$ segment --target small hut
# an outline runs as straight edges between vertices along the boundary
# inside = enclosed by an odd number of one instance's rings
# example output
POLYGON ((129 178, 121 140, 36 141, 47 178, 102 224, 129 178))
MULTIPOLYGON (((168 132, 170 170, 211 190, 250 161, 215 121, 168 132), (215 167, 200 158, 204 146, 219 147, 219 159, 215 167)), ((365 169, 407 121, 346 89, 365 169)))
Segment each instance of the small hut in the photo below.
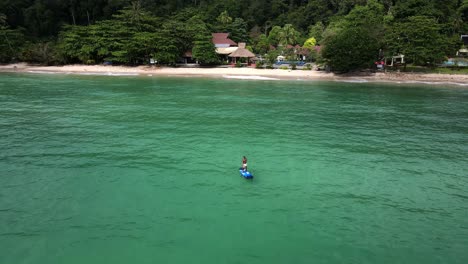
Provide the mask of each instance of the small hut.
POLYGON ((399 54, 400 55, 393 56, 385 59, 386 65, 392 67, 396 66, 397 67, 401 65, 405 65, 405 59, 404 61, 405 55, 399 54))
POLYGON ((232 53, 238 49, 238 47, 225 47, 223 48, 216 48, 216 52, 222 61, 230 62, 229 61, 228 55, 232 53))
POLYGON ((237 58, 247 58, 249 66, 250 64, 250 58, 254 58, 255 56, 255 54, 254 54, 244 47, 246 47, 246 44, 244 43, 239 43, 238 49, 233 52, 228 56, 235 59, 234 60, 233 62, 235 63, 237 62, 237 58))
POLYGON ((461 35, 461 39, 464 45, 467 46, 468 46, 468 35, 461 35))
POLYGON ((463 43, 463 47, 462 48, 458 50, 456 55, 459 57, 468 57, 468 49, 466 48, 468 45, 468 35, 461 35, 461 39, 463 43))
POLYGON ((190 64, 196 63, 196 62, 193 58, 192 52, 193 51, 189 50, 185 52, 182 57, 182 61, 185 65, 190 64))

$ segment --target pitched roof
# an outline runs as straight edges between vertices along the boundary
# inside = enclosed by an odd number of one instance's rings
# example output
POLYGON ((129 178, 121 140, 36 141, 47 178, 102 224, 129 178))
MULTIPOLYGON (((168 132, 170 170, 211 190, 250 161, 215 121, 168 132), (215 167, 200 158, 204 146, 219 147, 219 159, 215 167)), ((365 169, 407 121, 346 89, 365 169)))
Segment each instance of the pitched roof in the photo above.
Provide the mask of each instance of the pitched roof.
POLYGON ((248 58, 255 57, 255 54, 246 49, 237 49, 237 50, 230 54, 229 57, 244 57, 248 58))
POLYGON ((232 40, 228 38, 229 34, 230 33, 212 33, 212 40, 213 44, 228 44, 231 46, 237 46, 237 43, 232 40))
POLYGON ((231 47, 223 48, 219 47, 221 48, 216 48, 216 53, 219 54, 227 55, 232 53, 233 52, 239 48, 237 47, 231 47))
POLYGON ((239 48, 230 54, 229 57, 244 57, 248 58, 255 57, 255 54, 254 54, 245 48, 246 43, 239 43, 239 48))
POLYGON ((310 54, 310 50, 307 48, 299 48, 296 50, 296 54, 303 55, 307 56, 308 55, 310 54))

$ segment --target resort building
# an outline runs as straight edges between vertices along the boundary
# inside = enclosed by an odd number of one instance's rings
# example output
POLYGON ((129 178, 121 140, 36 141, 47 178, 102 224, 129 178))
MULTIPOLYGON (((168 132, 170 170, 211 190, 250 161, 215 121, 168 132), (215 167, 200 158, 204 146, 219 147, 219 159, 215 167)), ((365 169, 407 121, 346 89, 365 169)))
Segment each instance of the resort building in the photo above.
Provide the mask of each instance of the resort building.
POLYGON ((212 33, 212 41, 216 49, 216 53, 220 56, 222 60, 228 63, 229 61, 229 55, 238 49, 238 44, 229 38, 229 33, 212 33))
POLYGON ((247 64, 250 64, 250 58, 254 58, 256 56, 252 52, 247 49, 246 48, 246 43, 239 43, 239 45, 236 49, 236 50, 229 54, 228 56, 233 59, 232 62, 235 63, 241 58, 247 58, 247 64))
POLYGON ((461 35, 461 37, 460 37, 463 43, 463 47, 460 49, 458 51, 456 55, 459 57, 468 57, 468 35, 461 35))
POLYGON ((212 41, 216 48, 222 48, 237 47, 238 45, 237 43, 230 39, 229 38, 229 33, 212 33, 212 41))
POLYGON ((216 53, 227 63, 235 63, 241 58, 247 58, 248 63, 250 62, 249 58, 254 58, 255 54, 246 49, 246 43, 237 43, 229 38, 229 33, 212 33, 212 41, 216 49, 216 53))
MULTIPOLYGON (((215 47, 217 53, 223 62, 228 63, 235 63, 241 58, 247 58, 248 63, 250 63, 250 58, 254 58, 256 54, 254 54, 246 48, 246 43, 237 43, 229 38, 229 33, 212 33, 212 42, 215 47)), ((180 61, 186 64, 195 62, 192 57, 192 51, 186 51, 180 61)))

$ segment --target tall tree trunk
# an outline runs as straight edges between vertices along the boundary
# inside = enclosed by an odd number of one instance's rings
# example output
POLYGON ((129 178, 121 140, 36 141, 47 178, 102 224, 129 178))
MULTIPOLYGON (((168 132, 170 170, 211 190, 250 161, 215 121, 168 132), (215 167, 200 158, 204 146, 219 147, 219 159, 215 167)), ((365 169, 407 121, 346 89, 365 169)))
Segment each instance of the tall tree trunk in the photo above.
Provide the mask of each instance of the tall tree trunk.
POLYGON ((76 22, 73 8, 71 8, 71 13, 73 24, 74 25, 76 25, 76 22))
POLYGON ((4 35, 6 42, 7 42, 10 49, 13 55, 14 51, 10 42, 7 36, 6 32, 5 31, 4 35))
POLYGON ((265 36, 269 36, 266 34, 268 33, 268 29, 271 28, 271 22, 270 21, 266 21, 264 26, 265 28, 265 34, 264 32, 265 36))

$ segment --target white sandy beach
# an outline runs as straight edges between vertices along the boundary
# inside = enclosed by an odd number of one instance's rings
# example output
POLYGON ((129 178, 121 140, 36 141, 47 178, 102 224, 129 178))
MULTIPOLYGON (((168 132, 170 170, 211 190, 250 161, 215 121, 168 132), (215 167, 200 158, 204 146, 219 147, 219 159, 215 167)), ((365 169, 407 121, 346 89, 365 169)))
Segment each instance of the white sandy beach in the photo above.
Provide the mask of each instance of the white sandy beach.
POLYGON ((93 65, 76 65, 54 66, 36 66, 23 63, 18 64, 0 65, 0 72, 20 72, 43 73, 82 74, 83 75, 130 75, 153 76, 189 76, 212 77, 236 79, 279 80, 316 80, 333 81, 356 82, 384 82, 407 83, 445 83, 463 86, 468 86, 468 75, 456 74, 431 74, 409 73, 386 73, 382 72, 366 74, 342 75, 338 75, 321 71, 309 70, 292 70, 270 69, 240 68, 183 68, 140 66, 136 67, 93 65))

